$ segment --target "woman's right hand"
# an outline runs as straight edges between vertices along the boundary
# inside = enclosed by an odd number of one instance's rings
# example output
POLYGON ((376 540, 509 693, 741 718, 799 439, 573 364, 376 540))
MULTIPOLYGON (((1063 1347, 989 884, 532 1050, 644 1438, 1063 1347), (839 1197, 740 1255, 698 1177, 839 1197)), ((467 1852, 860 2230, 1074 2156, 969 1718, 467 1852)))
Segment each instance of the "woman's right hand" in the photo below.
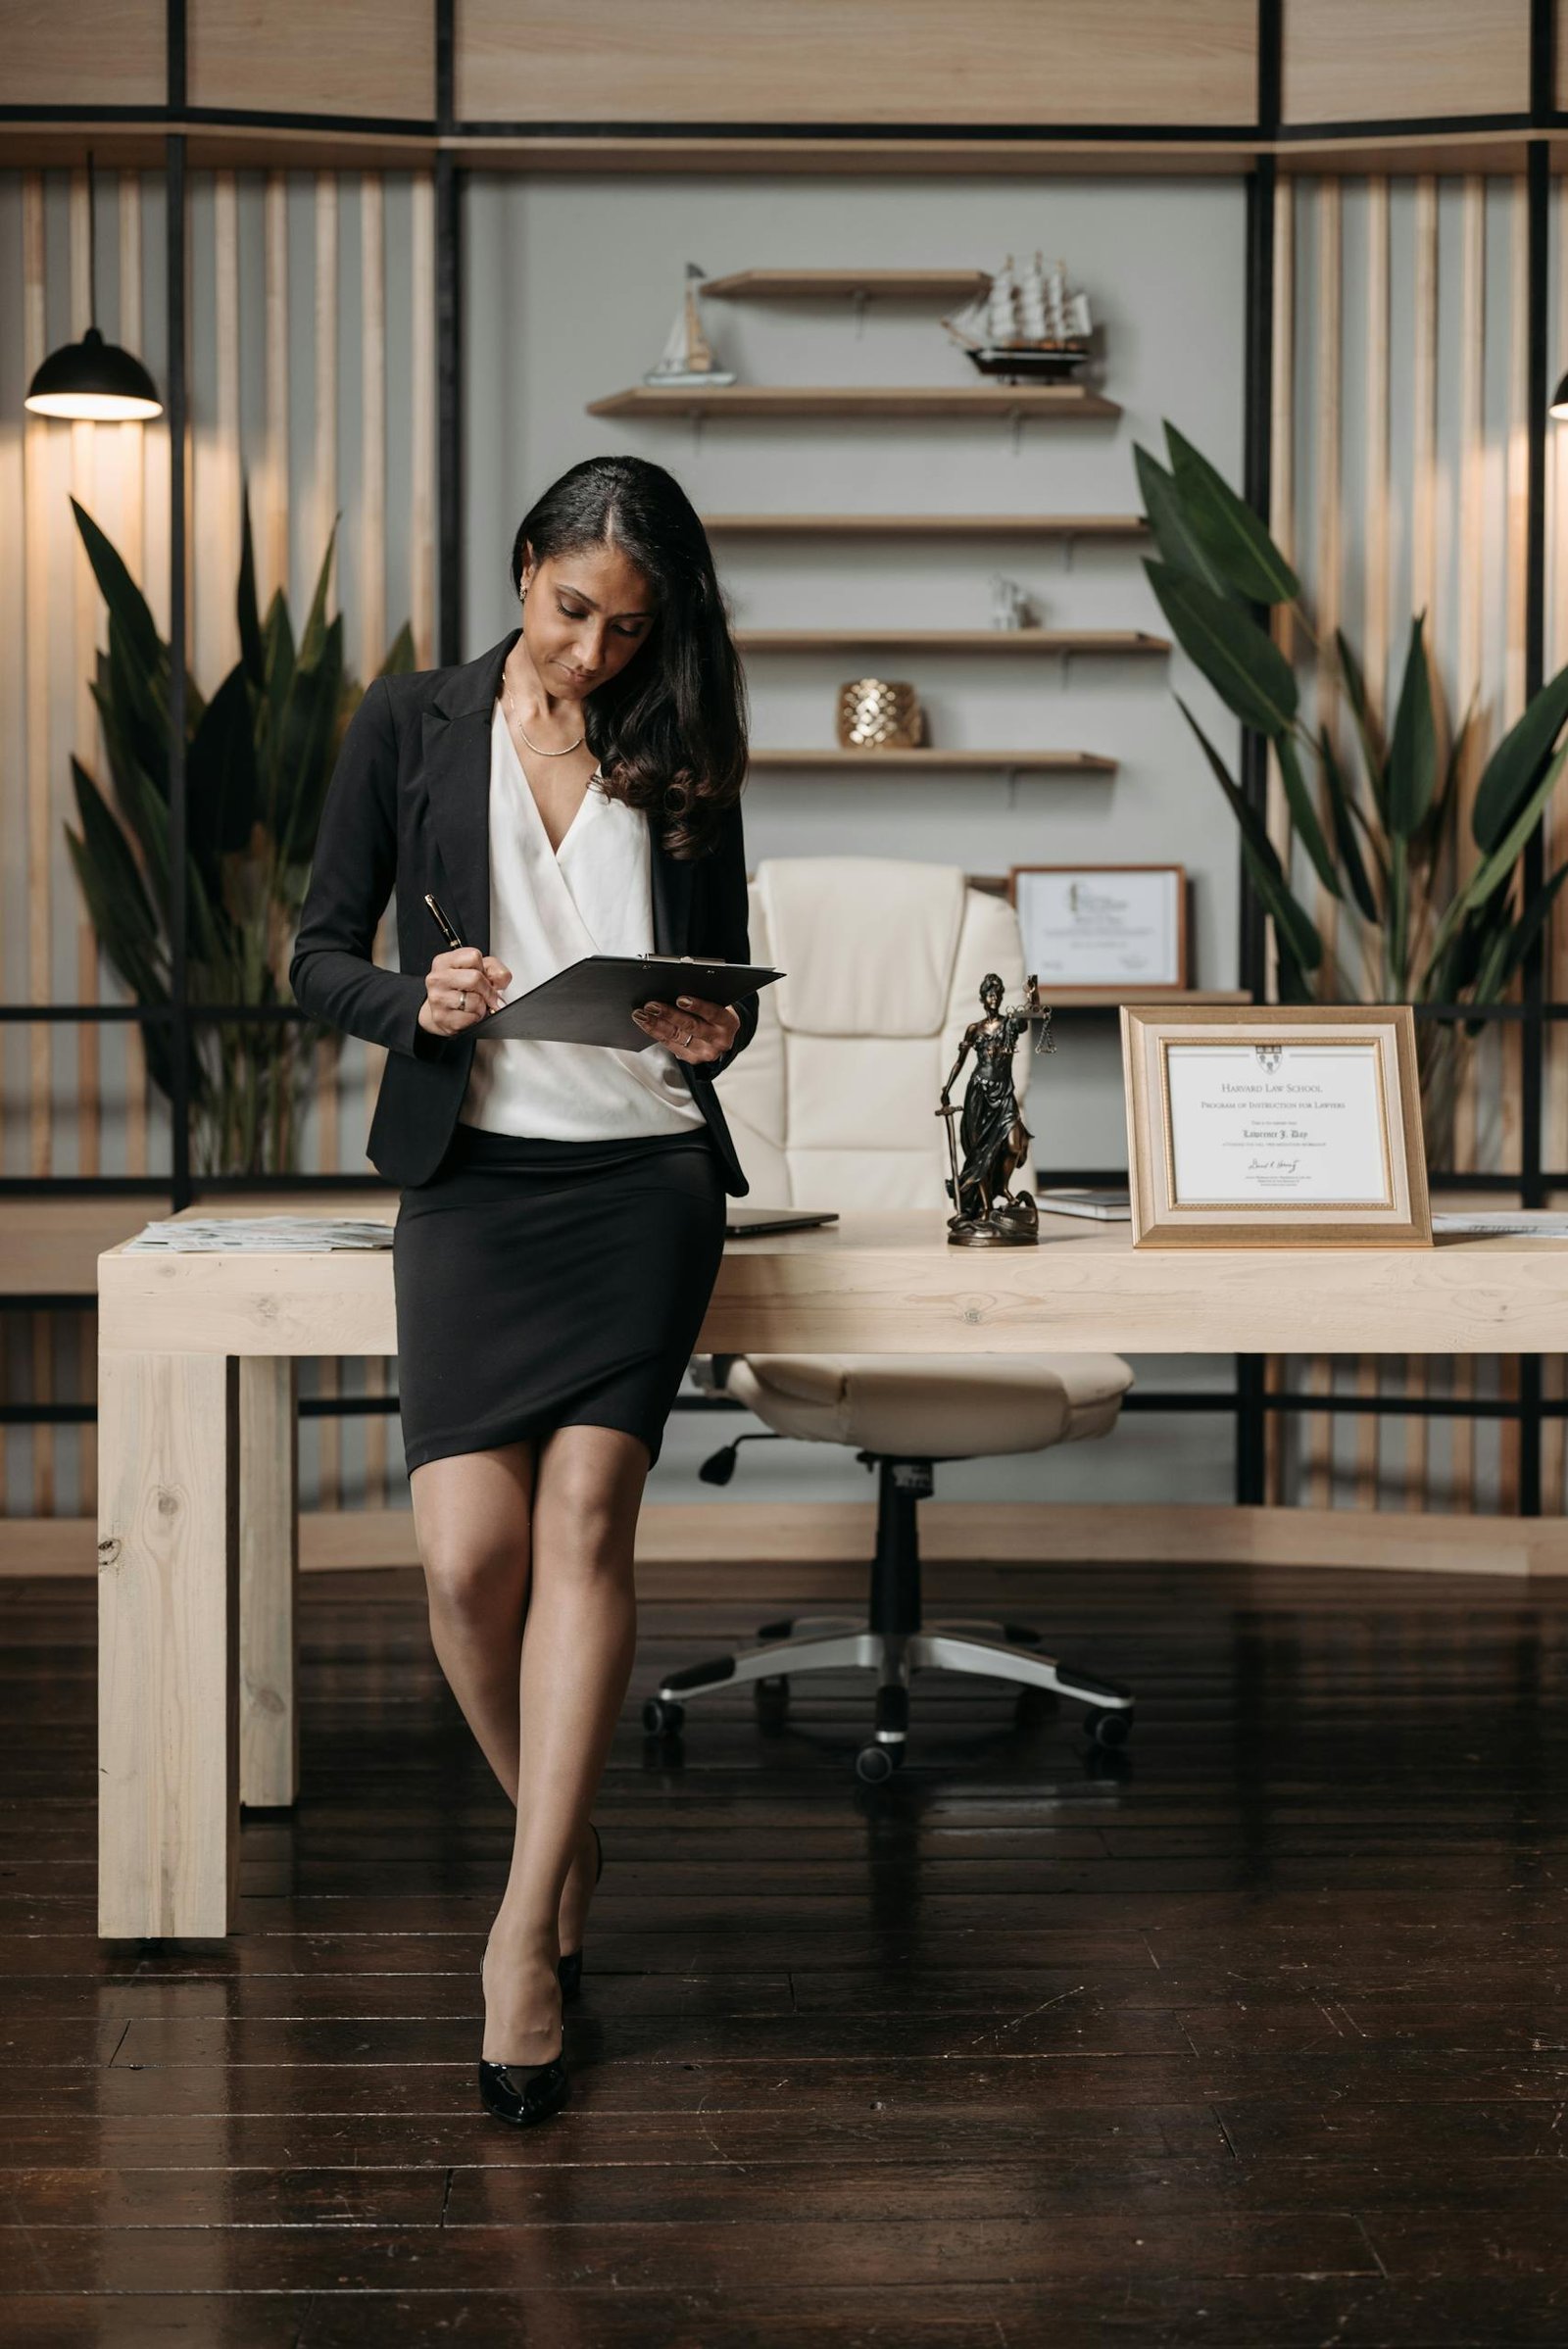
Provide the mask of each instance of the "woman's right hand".
POLYGON ((426 976, 426 999, 418 1012, 418 1024, 433 1035, 457 1036, 502 1004, 504 988, 511 982, 512 972, 494 956, 484 955, 474 947, 446 950, 435 957, 426 976))

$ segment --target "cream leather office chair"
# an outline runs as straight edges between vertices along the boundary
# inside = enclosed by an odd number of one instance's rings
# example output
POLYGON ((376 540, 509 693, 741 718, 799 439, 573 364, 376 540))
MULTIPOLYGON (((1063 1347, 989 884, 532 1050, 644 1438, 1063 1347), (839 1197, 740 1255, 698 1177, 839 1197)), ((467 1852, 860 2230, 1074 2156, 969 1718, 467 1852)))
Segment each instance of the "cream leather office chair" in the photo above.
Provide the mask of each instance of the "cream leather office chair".
MULTIPOLYGON (((716 1086, 756 1204, 861 1208, 946 1205, 947 1144, 935 1104, 966 1025, 981 1013, 979 981, 994 969, 1015 1002, 1025 982, 1014 913, 1004 900, 969 886, 960 868, 869 857, 763 860, 750 888, 752 956, 789 974, 761 993, 758 1034, 716 1086)), ((884 1780, 905 1757, 910 1673, 930 1665, 1055 1691, 1084 1703, 1095 1742, 1119 1745, 1131 1728, 1131 1693, 1040 1653, 1040 1635, 1024 1625, 968 1619, 922 1625, 915 1501, 931 1493, 933 1461, 1034 1450, 1109 1433, 1133 1373, 1116 1355, 751 1355, 699 1357, 692 1367, 701 1386, 738 1399, 778 1437, 850 1444, 878 1477, 877 1530, 867 1620, 806 1617, 760 1627, 760 1647, 672 1671, 643 1708, 650 1734, 677 1734, 689 1698, 750 1680, 762 1706, 786 1702, 789 1674, 859 1666, 877 1674, 873 1737, 856 1759, 866 1782, 884 1780)), ((728 1482, 738 1447, 730 1444, 703 1466, 709 1482, 728 1482)), ((1014 1071, 1023 1084, 1031 1046, 1021 1040, 1014 1071)), ((1015 1174, 1013 1188, 1034 1188, 1033 1168, 1015 1174)), ((954 1090, 960 1101, 972 1059, 954 1090)))

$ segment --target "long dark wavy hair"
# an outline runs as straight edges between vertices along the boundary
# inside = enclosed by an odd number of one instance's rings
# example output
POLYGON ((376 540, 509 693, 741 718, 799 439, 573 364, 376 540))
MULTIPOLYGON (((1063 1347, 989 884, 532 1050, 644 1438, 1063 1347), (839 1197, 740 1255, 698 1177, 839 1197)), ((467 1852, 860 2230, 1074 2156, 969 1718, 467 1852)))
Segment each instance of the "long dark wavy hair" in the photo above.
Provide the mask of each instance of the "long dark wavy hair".
POLYGON ((667 469, 636 456, 602 456, 573 465, 545 491, 518 524, 511 564, 514 592, 518 590, 529 550, 537 562, 612 542, 648 580, 657 602, 654 625, 622 671, 588 696, 583 707, 587 739, 612 796, 662 817, 665 852, 688 860, 711 850, 722 814, 740 798, 747 764, 748 713, 744 679, 706 533, 684 491, 667 469))

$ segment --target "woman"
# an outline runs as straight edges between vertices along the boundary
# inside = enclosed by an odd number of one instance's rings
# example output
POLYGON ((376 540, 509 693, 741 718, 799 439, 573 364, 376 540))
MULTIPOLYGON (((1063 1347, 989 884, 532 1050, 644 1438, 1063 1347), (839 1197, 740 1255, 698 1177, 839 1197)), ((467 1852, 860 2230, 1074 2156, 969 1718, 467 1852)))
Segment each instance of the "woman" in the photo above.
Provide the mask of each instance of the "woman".
POLYGON ((549 488, 519 525, 511 562, 521 625, 466 665, 374 681, 350 724, 326 799, 290 977, 306 1012, 389 1050, 368 1151, 401 1193, 394 1242, 401 1413, 433 1645, 444 1674, 517 1814, 512 1866, 481 1967, 486 2015, 478 2077, 484 2109, 519 2127, 547 2117, 566 2098, 561 2007, 577 1990, 583 1924, 602 1856, 589 1817, 636 1649, 633 1540, 645 1480, 705 1314, 722 1249, 726 1195, 748 1191, 711 1082, 756 1032, 756 994, 727 1008, 684 996, 643 1007, 644 1051, 473 1038, 475 1024, 506 998, 593 951, 750 959, 740 797, 746 762, 745 692, 704 529, 672 475, 635 457, 579 464, 549 488), (395 887, 400 971, 373 963, 375 927, 395 887), (427 891, 457 926, 461 947, 440 947, 427 891))

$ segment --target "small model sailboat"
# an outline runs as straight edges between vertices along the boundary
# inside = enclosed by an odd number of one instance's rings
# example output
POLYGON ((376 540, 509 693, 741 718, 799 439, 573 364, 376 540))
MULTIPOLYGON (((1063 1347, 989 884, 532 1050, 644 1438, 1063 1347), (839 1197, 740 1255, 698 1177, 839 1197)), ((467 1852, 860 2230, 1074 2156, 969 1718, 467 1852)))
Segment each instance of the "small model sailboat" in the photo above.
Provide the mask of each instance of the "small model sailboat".
POLYGON ((1010 254, 990 280, 986 291, 942 323, 982 374, 1008 380, 1067 380, 1084 367, 1091 354, 1093 328, 1086 295, 1068 287, 1064 263, 1057 261, 1047 270, 1038 252, 1021 271, 1016 271, 1010 254))
POLYGON ((684 296, 659 363, 643 374, 645 384, 664 388, 719 388, 735 383, 735 374, 719 369, 702 324, 697 288, 706 273, 699 266, 686 264, 684 296))

